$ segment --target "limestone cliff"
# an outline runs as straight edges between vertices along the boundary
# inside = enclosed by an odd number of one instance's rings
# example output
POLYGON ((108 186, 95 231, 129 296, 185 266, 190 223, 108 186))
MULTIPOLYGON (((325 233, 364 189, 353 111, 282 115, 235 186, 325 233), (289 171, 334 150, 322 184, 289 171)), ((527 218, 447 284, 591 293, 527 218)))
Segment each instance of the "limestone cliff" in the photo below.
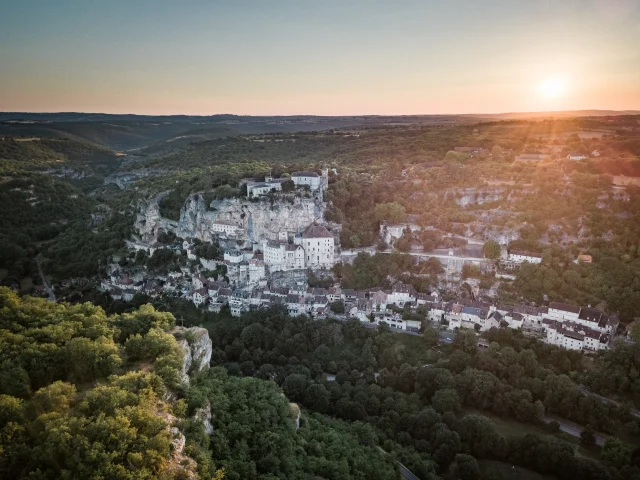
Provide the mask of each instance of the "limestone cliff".
POLYGON ((454 199, 458 205, 465 207, 472 205, 480 205, 487 203, 503 200, 506 194, 506 190, 504 188, 495 187, 491 188, 477 188, 455 189, 451 191, 454 199))
POLYGON ((293 233, 303 230, 313 223, 324 223, 324 205, 320 200, 312 198, 292 197, 278 201, 272 202, 267 199, 255 202, 246 199, 234 198, 213 201, 209 206, 205 205, 202 195, 198 193, 190 195, 181 209, 180 218, 177 222, 161 217, 158 202, 167 192, 154 198, 140 202, 134 226, 141 240, 147 242, 154 242, 160 229, 173 232, 180 238, 197 238, 203 241, 211 241, 215 235, 212 227, 213 223, 220 221, 234 224, 243 230, 242 237, 255 242, 265 239, 276 240, 280 231, 293 233))
POLYGON ((208 400, 206 400, 205 404, 200 408, 195 411, 193 418, 203 424, 205 432, 208 436, 214 433, 214 428, 212 423, 213 417, 211 406, 208 400))
POLYGON ((164 419, 169 425, 168 429, 171 439, 171 458, 164 465, 158 478, 181 478, 187 480, 196 480, 199 478, 197 472, 197 464, 194 459, 190 457, 185 453, 186 439, 185 435, 178 427, 178 419, 169 412, 159 412, 158 415, 164 419))
POLYGON ((172 332, 179 342, 184 352, 184 357, 181 378, 184 383, 189 383, 189 374, 192 372, 197 372, 209 366, 212 354, 212 343, 209 337, 208 331, 204 328, 198 327, 187 328, 181 327, 176 327, 172 332))

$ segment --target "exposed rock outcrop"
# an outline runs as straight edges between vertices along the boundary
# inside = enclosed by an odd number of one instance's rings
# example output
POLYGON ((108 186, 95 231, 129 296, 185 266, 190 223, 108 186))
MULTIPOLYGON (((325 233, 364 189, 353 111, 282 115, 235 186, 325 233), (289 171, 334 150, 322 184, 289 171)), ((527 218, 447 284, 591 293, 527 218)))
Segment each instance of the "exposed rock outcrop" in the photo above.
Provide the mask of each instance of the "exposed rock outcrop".
MULTIPOLYGON (((185 328, 177 326, 172 332, 184 352, 183 368, 180 373, 182 382, 189 384, 190 374, 200 371, 209 366, 212 353, 212 344, 207 329, 200 327, 185 328)), ((184 451, 186 444, 186 437, 179 427, 178 419, 165 409, 157 413, 168 423, 168 429, 171 436, 171 458, 165 465, 162 472, 161 478, 182 478, 194 480, 198 478, 196 471, 197 467, 195 460, 188 456, 184 451)), ((205 431, 209 435, 213 433, 211 404, 207 401, 205 405, 196 411, 194 417, 203 423, 205 431)), ((175 392, 168 395, 167 400, 175 401, 175 392)))
POLYGON ((181 373, 181 378, 184 383, 189 383, 189 374, 192 372, 197 372, 209 366, 212 354, 212 344, 208 332, 205 328, 199 327, 186 328, 182 327, 176 327, 173 332, 183 349, 184 353, 183 367, 181 373))
POLYGON ((190 480, 195 480, 199 477, 196 472, 197 466, 195 460, 185 454, 184 450, 186 445, 186 437, 179 428, 175 425, 177 421, 176 417, 167 412, 158 413, 169 425, 168 429, 171 437, 171 458, 165 464, 160 474, 159 478, 182 478, 190 480))
POLYGON ((313 223, 324 223, 324 203, 313 198, 297 197, 275 202, 265 200, 254 202, 239 198, 232 198, 213 201, 208 207, 204 201, 202 195, 197 193, 188 196, 181 210, 179 222, 161 217, 159 202, 168 192, 164 192, 155 197, 139 203, 138 211, 134 227, 143 242, 152 242, 156 240, 159 229, 172 232, 182 238, 196 238, 209 243, 215 236, 212 225, 216 222, 221 221, 234 224, 243 230, 242 237, 257 243, 263 239, 276 240, 280 231, 294 233, 305 228, 313 223))
POLYGON ((196 410, 193 418, 198 421, 202 422, 206 434, 209 435, 213 434, 214 428, 212 422, 213 416, 211 408, 209 401, 207 400, 204 405, 200 408, 196 410))
POLYGON ((505 198, 506 192, 504 188, 498 188, 494 187, 492 188, 478 188, 454 189, 454 198, 457 204, 464 207, 468 205, 480 205, 501 200, 505 198))
POLYGON ((295 423, 295 426, 296 432, 300 427, 301 409, 297 403, 292 403, 288 404, 290 405, 291 414, 293 418, 295 423))

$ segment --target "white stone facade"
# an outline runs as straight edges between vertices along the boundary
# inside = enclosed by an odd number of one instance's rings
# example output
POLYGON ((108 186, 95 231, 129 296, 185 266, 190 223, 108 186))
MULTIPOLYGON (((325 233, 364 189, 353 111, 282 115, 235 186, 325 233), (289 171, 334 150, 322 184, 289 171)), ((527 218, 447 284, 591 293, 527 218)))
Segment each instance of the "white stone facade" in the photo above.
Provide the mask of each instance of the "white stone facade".
POLYGON ((211 228, 212 232, 224 234, 228 236, 235 236, 241 228, 229 222, 221 221, 217 221, 212 223, 211 228))
POLYGON ((334 237, 324 226, 312 225, 305 230, 302 236, 302 248, 304 249, 305 261, 306 268, 330 268, 334 265, 335 243, 334 237))
POLYGON ((522 263, 526 262, 534 264, 540 264, 542 261, 542 255, 538 253, 515 250, 511 250, 508 256, 508 260, 515 263, 522 263))
POLYGON ((333 236, 324 226, 311 225, 301 237, 296 237, 296 243, 292 243, 263 241, 262 245, 264 258, 264 262, 271 272, 293 270, 309 268, 331 268, 334 264, 335 241, 333 236))
POLYGON ((316 191, 322 188, 324 181, 324 177, 321 176, 314 172, 295 172, 291 174, 291 179, 297 187, 305 186, 309 186, 312 191, 316 191))
POLYGON ((566 349, 596 351, 608 348, 609 336, 575 322, 568 321, 563 323, 545 318, 544 325, 546 328, 546 342, 549 344, 559 346, 566 349))

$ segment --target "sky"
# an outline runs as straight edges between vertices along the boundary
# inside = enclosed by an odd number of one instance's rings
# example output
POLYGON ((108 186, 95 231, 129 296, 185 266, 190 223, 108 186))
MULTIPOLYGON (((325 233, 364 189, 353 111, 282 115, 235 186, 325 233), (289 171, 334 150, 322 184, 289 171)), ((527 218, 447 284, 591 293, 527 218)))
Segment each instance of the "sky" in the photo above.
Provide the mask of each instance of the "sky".
POLYGON ((640 110, 640 0, 154 0, 0 0, 0 111, 54 112, 59 111, 154 114, 326 115, 476 113, 595 109, 640 110))

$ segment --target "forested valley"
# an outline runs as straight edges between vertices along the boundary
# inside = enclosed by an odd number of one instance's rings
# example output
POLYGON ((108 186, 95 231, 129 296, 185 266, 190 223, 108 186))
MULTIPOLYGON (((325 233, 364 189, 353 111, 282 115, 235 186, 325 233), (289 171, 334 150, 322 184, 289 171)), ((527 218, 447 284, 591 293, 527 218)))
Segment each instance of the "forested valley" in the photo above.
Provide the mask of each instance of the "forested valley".
MULTIPOLYGON (((640 308, 640 190, 632 183, 640 174, 636 117, 615 117, 614 126, 599 118, 471 123, 449 127, 368 125, 316 132, 228 133, 225 127, 162 127, 162 136, 147 125, 111 129, 72 124, 55 133, 40 125, 0 139, 0 285, 0 316, 0 478, 231 479, 377 479, 400 478, 399 462, 421 479, 640 479, 640 346, 640 327, 633 323, 640 308), (114 300, 98 288, 109 262, 165 274, 187 263, 186 255, 166 250, 149 257, 127 251, 139 202, 166 191, 159 208, 166 219, 178 220, 186 197, 199 191, 207 201, 244 195, 242 181, 329 167, 326 220, 339 227, 342 249, 371 248, 371 253, 359 253, 351 264, 337 264, 327 277, 308 276, 313 286, 329 286, 334 281, 349 289, 390 288, 399 280, 425 293, 437 288, 445 270, 437 259, 416 263, 409 252, 467 248, 466 239, 514 235, 508 246, 542 253, 540 265, 525 264, 505 281, 467 267, 463 280, 478 280, 480 296, 493 289, 495 303, 541 305, 555 300, 617 312, 630 333, 628 340, 614 343, 609 351, 590 356, 553 347, 502 327, 482 334, 488 348, 479 348, 477 335, 460 332, 450 345, 439 341, 439 332, 424 322, 420 335, 399 335, 383 325, 377 330, 360 321, 291 317, 278 308, 231 316, 227 307, 215 315, 173 296, 148 297, 137 293, 131 301, 114 300), (183 337, 175 325, 206 328, 213 344, 211 365, 183 380, 183 337), (415 225, 391 246, 380 238, 383 223, 415 225), (42 276, 54 287, 60 304, 29 296, 42 293, 42 276), (555 157, 536 163, 517 160, 521 154, 538 154, 552 147, 555 157), (587 139, 574 132, 607 127, 609 133, 587 139), (578 161, 566 160, 566 155, 598 151, 600 156, 578 161), (483 149, 475 156, 453 150, 465 144, 483 149), (560 430, 566 421, 580 430, 578 438, 560 430), (199 413, 210 408, 210 430, 199 413), (577 255, 591 255, 590 263, 576 262, 577 255), (195 136, 174 141, 171 132, 195 136)), ((220 256, 216 244, 194 246, 202 259, 220 256)), ((398 312, 425 321, 426 312, 398 312)))
MULTIPOLYGON (((450 347, 437 347, 437 336, 426 330, 422 337, 401 336, 386 329, 371 330, 357 321, 313 320, 304 316, 292 318, 279 309, 252 313, 233 320, 224 312, 200 318, 190 315, 188 323, 205 323, 213 343, 211 367, 192 373, 190 383, 182 382, 183 352, 173 316, 146 304, 128 313, 110 315, 90 304, 56 304, 0 290, 0 450, 0 473, 7 478, 193 478, 344 478, 399 478, 398 460, 420 478, 488 478, 487 470, 515 465, 524 472, 534 472, 560 479, 599 479, 640 478, 635 451, 628 447, 640 437, 638 421, 627 407, 608 406, 582 392, 577 382, 582 378, 595 385, 605 365, 586 370, 581 354, 547 346, 505 329, 487 332, 488 350, 478 350, 474 333, 461 333, 450 347), (592 431, 611 435, 600 449, 587 434, 580 445, 542 420, 549 415, 572 420, 592 431), (208 434, 197 412, 210 407, 212 429, 208 434), (523 433, 505 432, 495 418, 509 419, 523 433), (187 441, 178 455, 176 440, 183 434, 187 441)), ((603 360, 626 378, 626 364, 617 357, 630 355, 632 346, 622 346, 603 360)), ((626 387, 609 387, 624 395, 626 387)))

